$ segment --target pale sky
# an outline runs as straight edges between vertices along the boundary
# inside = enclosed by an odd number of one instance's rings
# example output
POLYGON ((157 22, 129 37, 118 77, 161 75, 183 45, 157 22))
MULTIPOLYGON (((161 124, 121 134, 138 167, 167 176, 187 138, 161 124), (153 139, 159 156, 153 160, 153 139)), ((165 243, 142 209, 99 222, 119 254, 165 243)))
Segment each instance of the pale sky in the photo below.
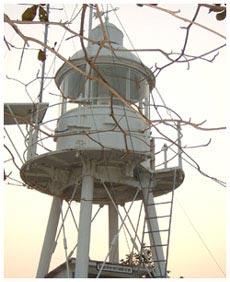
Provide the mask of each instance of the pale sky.
MULTIPOLYGON (((185 182, 176 190, 174 206, 168 268, 171 272, 171 277, 183 276, 189 278, 224 278, 226 259, 226 188, 203 176, 184 161, 185 182)), ((226 90, 226 49, 222 48, 213 63, 202 60, 196 60, 190 63, 189 71, 186 64, 175 64, 160 73, 156 81, 157 89, 163 98, 167 106, 173 109, 185 120, 191 119, 196 123, 208 120, 202 127, 220 127, 226 125, 227 109, 226 90)), ((4 188, 4 272, 5 278, 31 278, 35 277, 44 236, 52 198, 48 196, 27 188, 5 183, 4 188)), ((113 5, 120 8, 116 13, 135 48, 160 48, 167 52, 180 52, 183 45, 185 32, 181 27, 186 26, 184 22, 161 11, 145 7, 139 8, 134 5, 113 5)), ((225 181, 226 177, 226 136, 224 131, 202 131, 186 126, 183 130, 182 145, 189 147, 205 144, 211 139, 209 146, 185 150, 199 163, 202 170, 209 175, 225 181)), ((30 102, 24 87, 20 81, 26 84, 32 81, 41 67, 40 63, 37 59, 37 50, 25 52, 20 70, 18 70, 22 50, 12 49, 8 51, 4 43, 5 76, 19 80, 4 79, 5 84, 4 95, 5 102, 30 102)), ((221 37, 194 25, 191 30, 186 54, 198 56, 224 44, 225 40, 221 37)), ((103 242, 108 240, 101 235, 101 223, 105 218, 105 207, 93 227, 95 249, 90 252, 91 259, 103 260, 106 253, 107 244, 101 248, 103 242)), ((207 9, 203 8, 196 21, 226 36, 225 21, 217 21, 214 14, 209 14, 207 9)), ((74 6, 58 4, 51 7, 64 8, 60 10, 51 10, 51 20, 68 20, 72 13, 74 6)), ((159 66, 166 61, 159 53, 140 52, 139 56, 148 67, 154 67, 156 62, 159 66)), ((79 39, 63 41, 59 51, 67 58, 80 49, 79 39)), ((158 6, 174 10, 182 10, 178 15, 191 19, 196 9, 194 5, 165 5, 158 6)), ((25 150, 23 140, 18 129, 14 126, 7 126, 8 132, 13 139, 21 155, 25 150)), ((44 95, 44 101, 54 105, 59 100, 49 92, 59 94, 53 83, 47 80, 44 95)), ((5 5, 5 13, 12 19, 19 19, 26 6, 5 5)), ((51 263, 51 270, 65 260, 61 236, 57 251, 51 263)), ((5 34, 8 41, 18 47, 23 47, 22 42, 9 26, 5 25, 5 34)), ((53 76, 62 63, 59 59, 51 64, 54 55, 50 55, 47 60, 47 68, 48 76, 53 76)), ((49 42, 51 47, 56 40, 60 44, 64 31, 59 28, 57 32, 50 33, 49 42)), ((39 94, 39 84, 37 80, 28 86, 27 90, 34 99, 39 94)), ((33 28, 24 26, 18 26, 30 35, 39 34, 42 41, 42 30, 38 27, 33 28)), ((20 180, 17 170, 10 161, 5 164, 8 173, 12 171, 12 177, 20 180)), ((109 20, 122 30, 117 18, 111 13, 109 20)), ((78 32, 80 17, 70 26, 78 32)), ((131 48, 126 36, 124 42, 124 47, 131 48)), ((51 115, 57 112, 49 111, 46 118, 55 118, 51 115)), ((76 234, 71 232, 69 240, 74 241, 76 234)), ((160 103, 159 95, 154 90, 153 94, 160 103)), ((55 148, 55 144, 48 140, 49 145, 55 148)), ((4 141, 12 148, 6 136, 4 141)), ((4 159, 10 158, 6 152, 4 159)), ((40 48, 31 43, 31 47, 40 48)), ((206 58, 212 58, 216 52, 206 58)), ((20 161, 16 158, 17 163, 21 166, 20 161)), ((76 204, 76 214, 78 208, 76 204)))

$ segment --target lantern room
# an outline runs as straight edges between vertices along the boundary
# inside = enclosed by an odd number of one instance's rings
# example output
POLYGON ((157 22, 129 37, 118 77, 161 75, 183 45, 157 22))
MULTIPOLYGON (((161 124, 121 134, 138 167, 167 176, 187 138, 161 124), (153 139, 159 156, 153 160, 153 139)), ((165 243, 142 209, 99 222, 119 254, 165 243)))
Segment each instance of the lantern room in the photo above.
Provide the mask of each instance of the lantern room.
MULTIPOLYGON (((125 152, 132 152, 134 157, 141 161, 145 160, 150 154, 150 133, 148 120, 149 116, 149 93, 153 89, 155 81, 153 74, 139 59, 139 58, 123 47, 123 33, 114 25, 109 23, 107 19, 103 25, 100 24, 90 31, 88 47, 82 45, 82 49, 74 54, 69 60, 70 64, 64 63, 57 73, 55 79, 57 85, 63 94, 62 113, 58 120, 56 132, 57 150, 75 149, 83 151, 90 151, 91 153, 96 150, 100 151, 103 149, 120 151, 122 155, 125 152), (105 35, 108 39, 105 44, 102 44, 105 35)), ((120 158, 120 154, 116 155, 120 158)))
MULTIPOLYGON (((65 102, 76 103, 88 102, 92 105, 110 105, 111 101, 111 91, 98 81, 101 80, 105 82, 121 96, 131 103, 139 107, 142 113, 148 116, 148 108, 149 92, 153 89, 155 81, 153 74, 146 66, 142 64, 139 58, 123 47, 123 33, 114 25, 106 21, 104 27, 109 40, 101 49, 101 43, 104 37, 103 31, 101 25, 96 26, 90 33, 90 40, 86 48, 75 53, 69 60, 73 64, 82 71, 90 76, 89 80, 85 75, 74 69, 66 63, 59 69, 55 79, 57 86, 61 89, 65 102), (89 60, 94 67, 91 67, 85 56, 85 51, 89 60)), ((114 96, 113 105, 123 105, 122 101, 118 98, 114 96)))

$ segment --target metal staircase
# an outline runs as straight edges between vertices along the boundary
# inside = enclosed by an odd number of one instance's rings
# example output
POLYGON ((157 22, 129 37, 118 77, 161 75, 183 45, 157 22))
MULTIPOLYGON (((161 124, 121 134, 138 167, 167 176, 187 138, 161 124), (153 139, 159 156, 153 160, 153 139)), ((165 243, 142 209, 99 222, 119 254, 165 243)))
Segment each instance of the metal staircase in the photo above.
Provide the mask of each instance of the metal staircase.
MULTIPOLYGON (((176 186, 176 168, 174 168, 172 183, 171 192, 163 197, 168 199, 156 201, 153 195, 155 191, 149 188, 145 188, 146 192, 144 193, 145 217, 144 227, 143 231, 141 251, 142 256, 146 258, 146 250, 151 250, 152 258, 150 259, 150 263, 154 264, 153 271, 153 278, 167 278, 167 266, 169 250, 169 246, 172 214, 173 202, 174 194, 174 190, 176 186), (145 242, 149 242, 149 244, 145 244, 145 242), (147 239, 146 237, 150 237, 147 239)), ((156 185, 155 189, 161 189, 156 185)), ((147 259, 144 260, 147 261, 147 259)))

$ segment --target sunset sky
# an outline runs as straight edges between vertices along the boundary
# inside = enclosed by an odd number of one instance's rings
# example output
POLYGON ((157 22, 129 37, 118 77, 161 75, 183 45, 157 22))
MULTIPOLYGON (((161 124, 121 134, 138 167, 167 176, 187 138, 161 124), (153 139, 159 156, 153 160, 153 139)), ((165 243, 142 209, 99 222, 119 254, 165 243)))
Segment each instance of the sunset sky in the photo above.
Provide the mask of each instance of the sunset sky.
MULTIPOLYGON (((171 277, 176 278, 183 276, 187 278, 225 278, 225 274, 230 272, 226 268, 226 188, 211 179, 203 176, 184 160, 183 167, 186 176, 183 184, 175 192, 175 197, 168 268, 171 272, 171 277)), ((153 92, 157 101, 161 101, 157 92, 162 96, 167 106, 173 109, 185 120, 191 119, 195 124, 207 120, 202 126, 208 128, 216 128, 226 126, 228 101, 226 97, 227 90, 226 59, 226 46, 205 58, 210 59, 218 53, 213 63, 200 59, 192 61, 188 64, 175 64, 162 71, 157 78, 156 83, 157 91, 153 92)), ((52 199, 51 197, 21 186, 17 186, 15 181, 7 180, 4 184, 4 250, 3 257, 5 278, 31 278, 35 277, 52 199)), ((184 42, 185 31, 182 27, 187 26, 185 22, 159 10, 147 7, 138 7, 134 4, 112 5, 119 8, 116 13, 120 20, 111 12, 108 19, 122 31, 121 22, 135 49, 159 48, 167 52, 180 52, 184 42)), ((13 48, 9 51, 4 42, 4 102, 30 102, 26 90, 35 98, 39 92, 39 81, 29 84, 26 89, 24 85, 32 81, 42 66, 37 59, 37 50, 41 48, 37 45, 31 44, 32 51, 26 50, 19 70, 20 61, 22 50, 13 48)), ((182 145, 189 148, 185 150, 199 164, 202 171, 215 178, 226 181, 227 143, 225 131, 202 131, 185 125, 182 129, 183 136, 182 145), (199 147, 199 145, 208 143, 211 137, 211 143, 207 146, 199 147)), ((190 33, 186 54, 198 56, 225 44, 225 38, 197 26, 192 26, 190 33)), ((62 41, 62 37, 68 37, 61 28, 49 35, 49 45, 53 46, 55 42, 61 43, 59 52, 67 58, 72 55, 81 48, 79 39, 67 40, 62 41)), ((93 227, 95 247, 90 254, 93 259, 103 260, 107 245, 102 247, 104 240, 102 223, 105 217, 104 209, 93 227)), ((202 8, 197 21, 221 34, 226 37, 226 21, 217 21, 214 13, 208 13, 208 9, 202 8)), ((64 22, 70 19, 75 5, 52 4, 51 8, 61 8, 51 10, 51 20, 64 22)), ((166 3, 158 6, 175 11, 180 10, 179 16, 191 19, 196 9, 196 5, 186 4, 171 5, 166 3)), ((146 66, 154 68, 155 63, 160 65, 165 63, 165 58, 156 52, 139 52, 138 54, 146 66)), ((21 155, 25 152, 24 141, 16 126, 8 126, 7 130, 14 142, 21 155)), ((6 4, 3 11, 12 19, 19 19, 26 6, 13 4, 6 4)), ((24 47, 22 42, 9 25, 4 24, 4 34, 9 42, 18 47, 24 47)), ((44 101, 53 104, 59 100, 48 93, 59 93, 52 80, 47 80, 44 97, 44 101)), ((54 268, 65 260, 61 237, 57 252, 52 260, 50 269, 54 268)), ((48 76, 53 77, 62 63, 59 59, 51 63, 53 58, 51 54, 47 61, 47 67, 48 76)), ((25 26, 19 25, 21 29, 32 36, 38 32, 42 41, 43 32, 40 27, 25 26)), ((7 168, 6 174, 12 172, 12 177, 20 181, 17 169, 10 160, 3 165, 7 168)), ((79 31, 79 18, 70 27, 79 31)), ((125 34, 124 43, 125 48, 132 48, 125 34)), ((11 144, 3 131, 4 141, 12 148, 11 144)), ((4 154, 4 161, 10 158, 6 150, 4 154)), ((47 118, 54 118, 50 111, 47 118)), ((51 139, 50 143, 54 150, 55 146, 51 139)), ((21 166, 20 162, 16 156, 15 161, 21 166)), ((70 241, 76 239, 72 233, 70 241)), ((98 21, 92 25, 97 25, 98 21)))

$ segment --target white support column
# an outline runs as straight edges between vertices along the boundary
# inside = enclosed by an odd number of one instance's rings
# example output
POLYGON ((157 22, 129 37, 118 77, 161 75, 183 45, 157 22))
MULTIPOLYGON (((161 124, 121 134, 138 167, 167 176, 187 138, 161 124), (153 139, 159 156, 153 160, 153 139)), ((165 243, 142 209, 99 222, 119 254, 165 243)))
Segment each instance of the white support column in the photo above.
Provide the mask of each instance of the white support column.
POLYGON ((118 210, 118 206, 115 207, 112 202, 108 205, 109 219, 109 250, 111 247, 111 250, 109 256, 109 262, 114 263, 119 263, 119 241, 117 237, 118 231, 118 210))
MULTIPOLYGON (((145 92, 144 103, 144 112, 145 116, 149 119, 151 119, 150 116, 150 97, 149 92, 145 92)), ((148 85, 146 85, 147 81, 142 81, 142 84, 143 82, 146 86, 148 85)))
POLYGON ((90 175, 90 169, 84 175, 82 181, 81 195, 80 216, 79 224, 78 241, 77 253, 75 269, 75 278, 87 278, 88 276, 89 255, 90 243, 91 222, 92 210, 93 198, 94 180, 92 175, 90 175))
POLYGON ((182 156, 181 141, 181 127, 179 121, 177 124, 178 139, 177 143, 178 141, 178 165, 181 170, 182 168, 182 156))
POLYGON ((45 236, 42 249, 38 268, 36 277, 39 278, 44 278, 47 273, 48 273, 51 259, 54 247, 55 238, 57 230, 60 214, 61 212, 62 200, 56 197, 53 197, 53 200, 51 208, 49 217, 45 236))
POLYGON ((151 153, 150 162, 150 166, 151 170, 155 170, 155 139, 152 137, 150 140, 150 155, 151 153))
POLYGON ((28 144, 27 149, 28 147, 27 154, 27 161, 33 158, 33 156, 34 158, 36 154, 37 142, 37 136, 38 138, 36 130, 35 131, 34 126, 30 125, 29 132, 29 137, 28 144))
MULTIPOLYGON (((84 95, 83 99, 89 100, 91 98, 90 96, 91 80, 89 79, 86 80, 84 95)), ((92 24, 93 12, 93 8, 94 7, 90 6, 89 13, 89 20, 88 35, 89 39, 91 36, 92 24)), ((91 67, 88 62, 86 65, 86 73, 90 74, 91 70, 91 67)), ((90 44, 91 44, 89 40, 88 43, 88 48, 90 44)))
POLYGON ((153 260, 155 261, 155 272, 158 278, 159 277, 166 277, 165 261, 162 244, 160 233, 161 232, 155 232, 159 230, 159 227, 157 219, 157 215, 154 203, 154 198, 152 194, 153 193, 149 193, 148 188, 144 188, 143 190, 145 209, 147 218, 149 218, 147 221, 148 228, 149 232, 149 237, 151 246, 153 260))

